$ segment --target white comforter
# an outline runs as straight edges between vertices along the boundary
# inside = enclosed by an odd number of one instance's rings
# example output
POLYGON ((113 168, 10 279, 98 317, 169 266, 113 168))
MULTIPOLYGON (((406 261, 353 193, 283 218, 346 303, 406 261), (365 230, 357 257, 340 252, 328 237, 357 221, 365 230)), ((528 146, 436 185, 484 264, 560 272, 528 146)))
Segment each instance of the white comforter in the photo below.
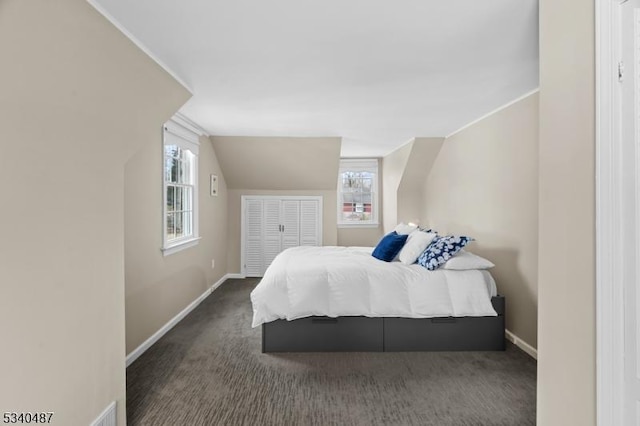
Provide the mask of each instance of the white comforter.
POLYGON ((399 262, 384 262, 371 257, 372 248, 360 247, 298 247, 287 249, 277 256, 267 270, 263 278, 251 294, 253 309, 253 327, 278 319, 291 320, 315 315, 333 317, 344 316, 393 317, 419 318, 451 316, 497 316, 490 299, 497 294, 495 283, 488 271, 472 270, 465 271, 443 270, 430 271, 416 264, 407 266, 399 262))

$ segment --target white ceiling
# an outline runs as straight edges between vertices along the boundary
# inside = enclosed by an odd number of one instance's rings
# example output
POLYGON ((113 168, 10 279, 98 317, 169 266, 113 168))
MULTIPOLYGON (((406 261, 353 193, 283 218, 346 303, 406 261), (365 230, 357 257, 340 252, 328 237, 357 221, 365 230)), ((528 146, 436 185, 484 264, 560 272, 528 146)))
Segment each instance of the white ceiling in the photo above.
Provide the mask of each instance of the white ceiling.
POLYGON ((414 137, 443 136, 538 87, 538 0, 394 0, 182 0, 93 0, 192 91, 194 95, 180 111, 213 135, 272 136, 342 136, 342 156, 383 156, 414 137))

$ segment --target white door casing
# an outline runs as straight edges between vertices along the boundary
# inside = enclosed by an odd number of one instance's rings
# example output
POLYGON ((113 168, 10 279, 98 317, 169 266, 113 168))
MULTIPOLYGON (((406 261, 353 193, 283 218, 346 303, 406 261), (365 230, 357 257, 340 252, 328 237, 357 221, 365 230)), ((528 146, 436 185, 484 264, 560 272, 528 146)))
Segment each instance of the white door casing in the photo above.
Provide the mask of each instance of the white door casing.
POLYGON ((639 384, 640 327, 638 282, 640 277, 638 256, 640 252, 640 165, 638 143, 638 73, 640 69, 638 58, 639 27, 638 16, 639 0, 596 0, 596 240, 596 244, 597 416, 599 426, 640 425, 639 384))
POLYGON ((618 89, 619 93, 620 139, 622 154, 621 162, 622 166, 622 242, 624 254, 623 260, 624 304, 624 425, 640 425, 640 264, 638 257, 640 249, 640 151, 638 134, 640 127, 639 115, 640 111, 640 0, 628 0, 619 5, 620 37, 620 52, 618 89))

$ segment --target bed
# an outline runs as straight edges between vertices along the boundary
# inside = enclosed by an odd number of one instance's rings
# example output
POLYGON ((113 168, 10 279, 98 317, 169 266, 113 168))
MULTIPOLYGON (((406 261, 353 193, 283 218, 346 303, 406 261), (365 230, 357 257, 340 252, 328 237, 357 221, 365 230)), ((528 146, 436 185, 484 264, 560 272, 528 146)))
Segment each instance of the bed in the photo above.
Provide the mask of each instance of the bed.
POLYGON ((372 247, 294 247, 281 252, 268 268, 263 278, 250 295, 253 307, 253 327, 262 327, 262 352, 353 351, 433 351, 456 350, 504 350, 504 297, 497 295, 496 284, 487 270, 443 270, 429 271, 418 265, 405 265, 399 262, 383 262, 371 256, 372 247))

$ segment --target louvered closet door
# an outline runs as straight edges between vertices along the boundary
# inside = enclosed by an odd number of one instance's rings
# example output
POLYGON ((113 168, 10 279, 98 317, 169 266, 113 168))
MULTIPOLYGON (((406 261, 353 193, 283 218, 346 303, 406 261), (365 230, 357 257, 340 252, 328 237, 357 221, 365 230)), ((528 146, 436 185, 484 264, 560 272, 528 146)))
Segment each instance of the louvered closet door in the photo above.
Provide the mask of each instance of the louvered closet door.
POLYGON ((281 222, 280 217, 281 205, 281 201, 277 199, 265 199, 264 202, 263 229, 263 258, 264 264, 261 276, 276 256, 281 252, 281 222))
POLYGON ((300 246, 320 246, 320 209, 319 202, 315 200, 300 200, 300 246))
POLYGON ((295 247, 300 245, 300 200, 283 200, 282 203, 282 250, 292 247, 295 247))
POLYGON ((264 272, 263 251, 263 238, 262 234, 263 220, 263 200, 247 200, 245 210, 245 272, 247 276, 260 276, 264 272))

